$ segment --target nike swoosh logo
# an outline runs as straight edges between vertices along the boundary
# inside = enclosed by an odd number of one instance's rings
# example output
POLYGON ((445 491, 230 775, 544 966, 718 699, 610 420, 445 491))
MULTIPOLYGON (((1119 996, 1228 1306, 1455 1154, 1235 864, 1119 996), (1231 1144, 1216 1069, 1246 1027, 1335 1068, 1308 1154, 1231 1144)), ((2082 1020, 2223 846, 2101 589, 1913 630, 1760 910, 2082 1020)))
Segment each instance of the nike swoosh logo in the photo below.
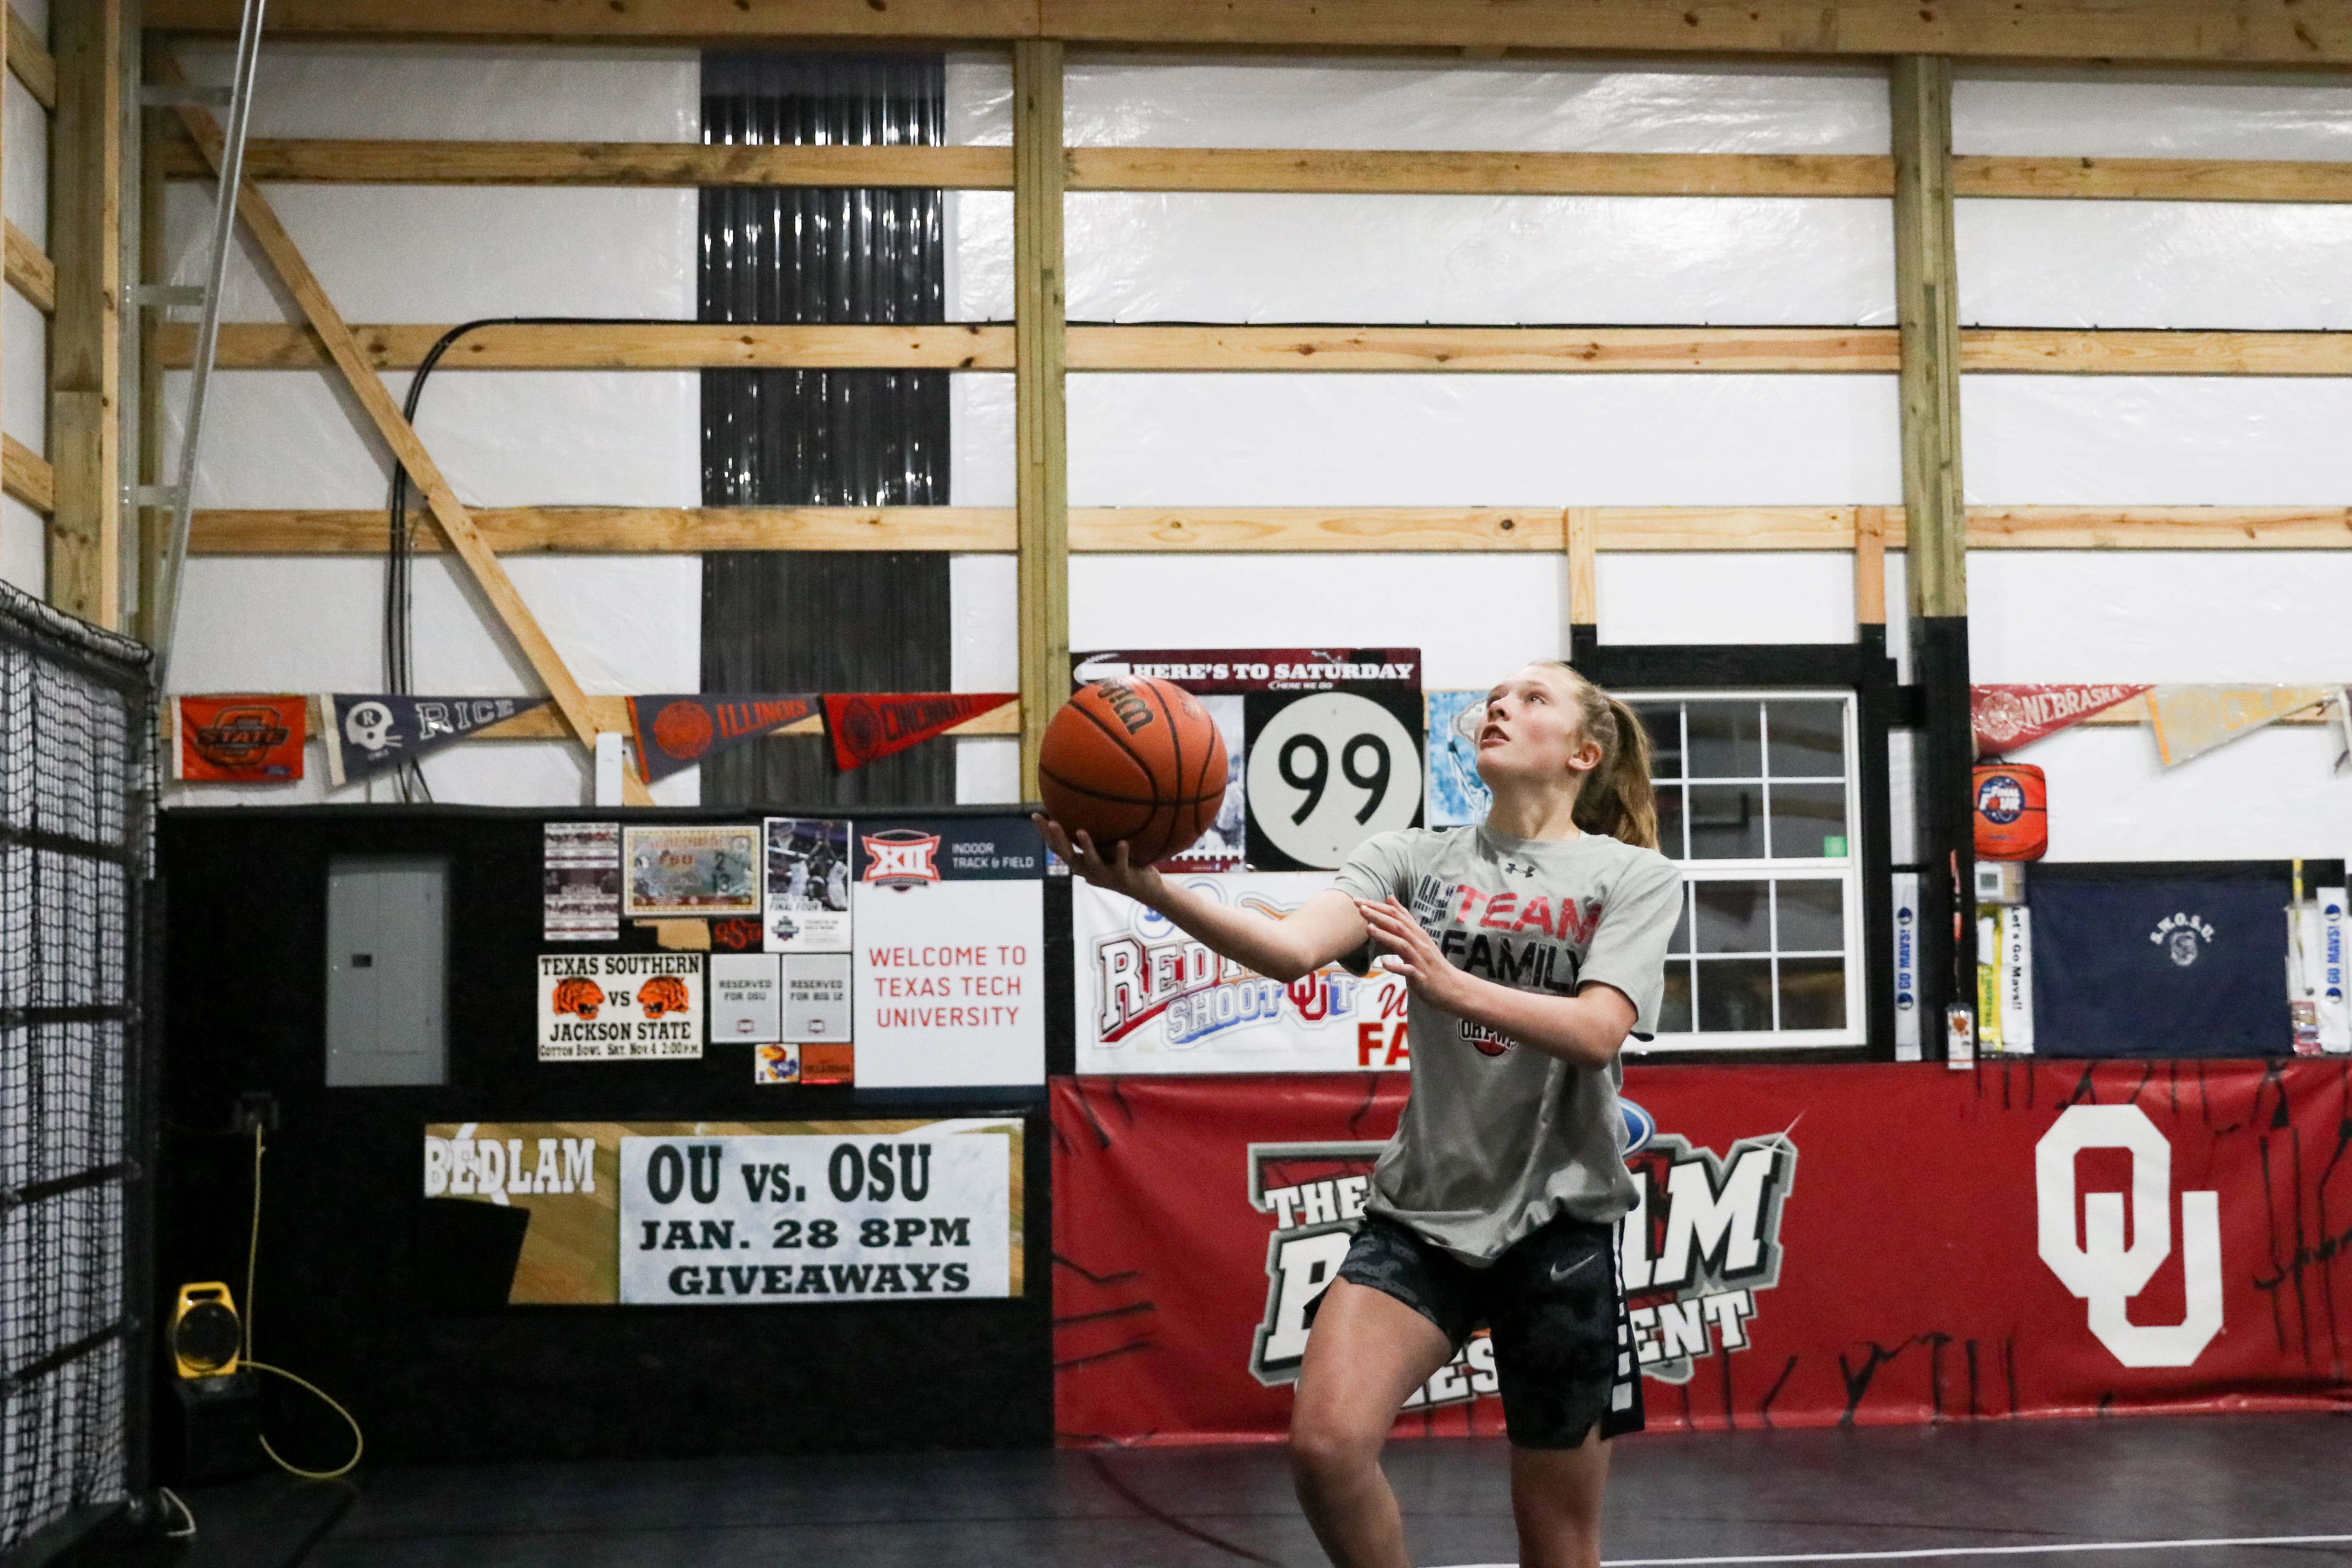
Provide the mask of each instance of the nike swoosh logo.
POLYGON ((1556 1263, 1552 1267, 1549 1275, 1552 1282, 1559 1282, 1598 1260, 1598 1254, 1593 1254, 1565 1268, 1556 1263))

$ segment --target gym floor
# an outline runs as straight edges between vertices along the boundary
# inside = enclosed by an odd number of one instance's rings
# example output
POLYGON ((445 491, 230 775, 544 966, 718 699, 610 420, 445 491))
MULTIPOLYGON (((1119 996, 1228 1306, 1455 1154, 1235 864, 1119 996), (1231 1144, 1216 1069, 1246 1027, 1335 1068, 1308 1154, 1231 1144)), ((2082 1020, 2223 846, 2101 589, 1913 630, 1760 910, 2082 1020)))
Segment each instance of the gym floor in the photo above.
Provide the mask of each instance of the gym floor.
MULTIPOLYGON (((184 1568, 625 1568, 674 1563, 985 1568, 1233 1568, 1244 1563, 1310 1568, 1324 1562, 1293 1500, 1280 1447, 1244 1447, 410 1468, 363 1474, 355 1484, 261 1479, 187 1493, 201 1530, 177 1556, 184 1568)), ((2234 1415, 1641 1436, 1621 1443, 1610 1493, 1605 1556, 1613 1564, 1934 1561, 2194 1568, 2352 1561, 2352 1423, 2329 1415, 2234 1415)), ((1433 1439, 1391 1444, 1387 1467, 1405 1508, 1414 1560, 1433 1565, 1515 1562, 1503 1445, 1497 1440, 1433 1439)))

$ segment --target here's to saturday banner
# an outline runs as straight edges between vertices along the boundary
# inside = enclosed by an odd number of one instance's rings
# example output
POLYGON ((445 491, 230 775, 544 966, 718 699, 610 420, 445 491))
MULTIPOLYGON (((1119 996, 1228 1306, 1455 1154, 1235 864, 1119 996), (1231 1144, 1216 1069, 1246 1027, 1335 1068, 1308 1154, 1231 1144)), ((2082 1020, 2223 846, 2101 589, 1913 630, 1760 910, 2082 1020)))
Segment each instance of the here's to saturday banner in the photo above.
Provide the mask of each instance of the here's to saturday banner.
POLYGON ((495 1205, 528 1212, 513 1258, 480 1246, 483 1226, 432 1225, 420 1229, 420 1268, 505 1271, 509 1304, 750 1305, 809 1301, 1012 1297, 1023 1294, 1023 1124, 1008 1118, 825 1122, 465 1123, 427 1125, 424 1143, 424 1192, 430 1202, 495 1205), (454 1237, 447 1258, 432 1256, 440 1237, 454 1237))

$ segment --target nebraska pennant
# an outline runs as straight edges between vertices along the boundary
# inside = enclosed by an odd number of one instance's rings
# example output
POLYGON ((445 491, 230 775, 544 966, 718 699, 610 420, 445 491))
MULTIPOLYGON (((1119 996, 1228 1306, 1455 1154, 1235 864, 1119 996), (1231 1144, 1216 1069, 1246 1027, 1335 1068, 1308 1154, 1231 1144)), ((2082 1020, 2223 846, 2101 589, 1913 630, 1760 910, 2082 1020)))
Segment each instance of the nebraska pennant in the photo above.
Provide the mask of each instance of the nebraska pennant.
POLYGON ((546 705, 548 697, 451 697, 427 698, 382 693, 323 695, 324 735, 331 781, 335 787, 368 779, 428 754, 477 731, 546 705))
POLYGON ((284 783, 299 780, 303 775, 310 699, 301 695, 234 694, 178 697, 177 701, 177 742, 174 752, 176 777, 186 782, 284 783))
POLYGON ((1972 722, 1979 756, 2009 752, 2149 690, 2149 685, 1979 685, 1971 688, 1972 722))
POLYGON ((1017 693, 828 694, 824 698, 827 730, 832 737, 837 767, 845 772, 906 749, 986 712, 1017 700, 1017 693))
POLYGON ((642 775, 648 784, 739 745, 817 714, 816 694, 707 693, 699 694, 649 694, 627 699, 642 775))
POLYGON ((2148 698, 2160 761, 2167 769, 2217 748, 2288 715, 2327 700, 2336 689, 2320 686, 2238 687, 2198 684, 2157 686, 2148 698))

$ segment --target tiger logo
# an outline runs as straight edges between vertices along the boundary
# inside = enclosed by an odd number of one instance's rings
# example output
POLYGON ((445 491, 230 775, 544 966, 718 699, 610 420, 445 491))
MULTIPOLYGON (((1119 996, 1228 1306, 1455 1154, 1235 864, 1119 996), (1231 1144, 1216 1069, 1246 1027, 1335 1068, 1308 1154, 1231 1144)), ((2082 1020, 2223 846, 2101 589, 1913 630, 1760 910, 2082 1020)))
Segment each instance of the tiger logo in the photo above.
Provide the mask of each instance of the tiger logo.
POLYGON ((604 993, 592 979, 575 976, 562 979, 555 988, 551 1007, 554 1013, 572 1015, 583 1020, 593 1020, 605 1000, 604 993))
POLYGON ((669 1013, 682 1013, 689 1010, 691 1004, 686 986, 678 977, 664 975, 649 979, 637 991, 638 1008, 647 1019, 657 1019, 669 1013))

